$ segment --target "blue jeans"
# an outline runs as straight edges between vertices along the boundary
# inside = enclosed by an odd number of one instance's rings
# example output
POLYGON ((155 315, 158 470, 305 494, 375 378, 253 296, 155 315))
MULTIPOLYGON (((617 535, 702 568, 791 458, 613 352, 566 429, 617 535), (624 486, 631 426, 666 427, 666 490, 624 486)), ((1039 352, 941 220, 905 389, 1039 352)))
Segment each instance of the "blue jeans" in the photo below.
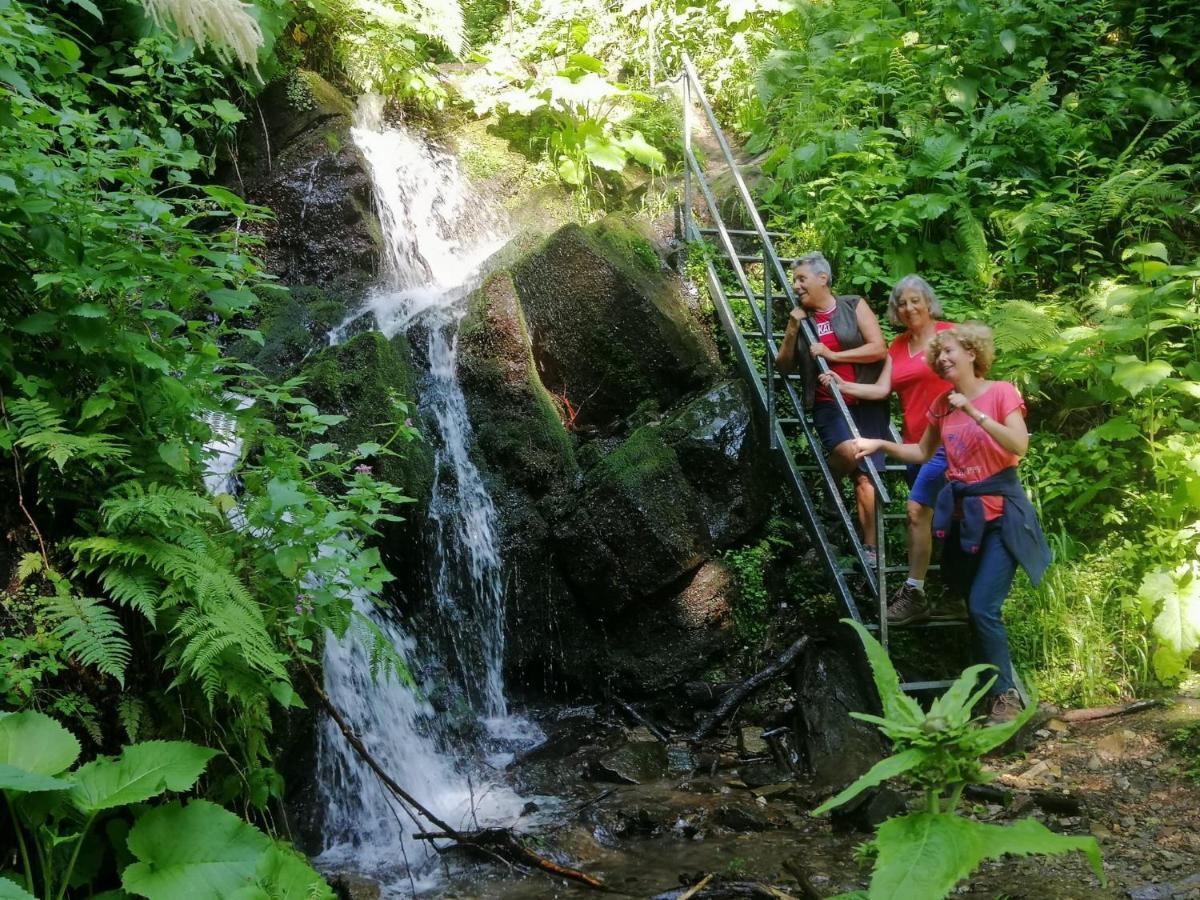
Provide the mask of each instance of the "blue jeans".
POLYGON ((996 667, 997 679, 990 692, 994 695, 1013 688, 1011 656, 1007 634, 1001 615, 1001 608, 1011 588, 1018 564, 1003 543, 998 518, 986 525, 978 554, 968 554, 959 543, 957 526, 952 528, 946 540, 944 564, 953 586, 967 599, 968 611, 972 626, 974 649, 977 658, 996 667))

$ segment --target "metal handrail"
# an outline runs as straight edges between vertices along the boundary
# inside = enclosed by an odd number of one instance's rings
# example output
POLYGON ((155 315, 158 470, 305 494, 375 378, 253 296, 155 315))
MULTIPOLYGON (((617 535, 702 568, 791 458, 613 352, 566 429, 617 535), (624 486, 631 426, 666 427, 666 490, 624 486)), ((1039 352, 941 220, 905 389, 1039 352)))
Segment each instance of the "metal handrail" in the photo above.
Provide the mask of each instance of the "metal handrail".
MULTIPOLYGON (((684 149, 687 162, 700 172, 691 150, 691 94, 693 90, 708 121, 732 175, 735 186, 751 221, 753 229, 770 259, 774 273, 793 309, 799 307, 790 280, 785 273, 776 251, 721 128, 705 95, 697 73, 689 55, 685 51, 682 57, 684 69, 684 149)), ((860 435, 843 396, 835 383, 830 383, 829 388, 853 438, 858 439, 860 435)), ((890 495, 873 461, 867 458, 867 468, 877 495, 877 502, 890 503, 890 495)), ((800 324, 810 345, 820 342, 811 321, 806 317, 800 324)), ((691 217, 690 173, 685 166, 685 217, 691 217)), ((820 373, 829 373, 830 369, 822 357, 816 360, 820 373)), ((778 349, 770 337, 766 337, 767 351, 775 355, 778 349)), ((739 269, 741 264, 734 259, 735 264, 739 269)))
MULTIPOLYGON (((885 575, 877 571, 872 573, 866 559, 864 549, 845 504, 820 443, 803 413, 803 403, 789 380, 783 379, 783 387, 796 412, 797 419, 813 452, 814 459, 834 503, 841 522, 851 541, 851 545, 865 572, 869 573, 868 582, 876 596, 883 596, 885 592, 879 589, 885 575)), ((694 165, 697 183, 712 215, 718 236, 728 257, 733 253, 732 239, 717 208, 715 199, 694 156, 689 149, 684 149, 690 163, 694 165)), ((715 285, 718 310, 729 334, 734 339, 740 355, 744 343, 734 321, 725 322, 725 307, 728 301, 710 260, 707 265, 712 274, 710 279, 715 285)), ((732 260, 741 289, 748 297, 753 296, 744 270, 736 260, 732 260)), ((757 375, 748 362, 750 357, 747 349, 746 375, 759 387, 757 375)), ((765 324, 751 300, 751 311, 761 331, 765 329, 765 324)), ((686 228, 693 232, 697 231, 689 213, 685 210, 686 228)), ((768 419, 768 427, 772 432, 778 423, 777 419, 768 419)), ((847 597, 848 605, 856 619, 857 615, 851 598, 847 597)), ((883 505, 881 501, 877 505, 877 515, 882 515, 883 505)), ((824 540, 823 535, 815 535, 819 542, 824 540)), ((768 346, 767 357, 771 359, 771 352, 768 346)), ((765 395, 763 405, 765 413, 765 395)))

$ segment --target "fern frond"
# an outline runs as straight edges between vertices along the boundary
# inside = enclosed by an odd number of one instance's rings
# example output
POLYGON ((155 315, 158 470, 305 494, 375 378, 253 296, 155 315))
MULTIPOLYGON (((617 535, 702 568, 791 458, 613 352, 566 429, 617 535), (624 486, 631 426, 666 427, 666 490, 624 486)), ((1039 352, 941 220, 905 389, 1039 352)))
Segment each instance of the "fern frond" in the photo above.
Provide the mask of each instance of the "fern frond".
POLYGON ((352 626, 361 632, 360 637, 367 648, 370 673, 373 680, 378 681, 381 677, 385 680, 394 678, 398 683, 415 688, 415 682, 405 660, 400 654, 389 636, 385 634, 375 621, 355 611, 353 615, 352 626))
POLYGON ((1060 326, 1044 307, 1027 301, 1014 300, 1003 303, 989 316, 997 348, 1006 353, 1015 350, 1044 347, 1051 343, 1060 332, 1060 326))
POLYGON ((70 461, 78 460, 94 468, 105 462, 123 459, 129 456, 129 448, 113 436, 104 433, 78 434, 66 428, 63 419, 56 409, 45 401, 29 398, 19 398, 8 402, 8 410, 19 436, 15 443, 36 459, 49 460, 62 472, 70 461))
POLYGON ((124 636, 124 629, 117 617, 99 598, 69 595, 46 597, 46 606, 56 625, 52 634, 63 642, 64 650, 82 664, 92 667, 114 678, 124 686, 124 673, 130 659, 130 647, 124 636))
POLYGON ((160 592, 160 583, 158 577, 148 568, 142 566, 106 568, 100 577, 100 581, 112 599, 141 613, 152 625, 156 623, 160 592))
POLYGON ((136 743, 144 730, 143 726, 147 717, 147 711, 145 705, 138 697, 125 696, 119 701, 117 713, 119 722, 125 731, 130 743, 136 743))
POLYGON ((207 518, 218 519, 220 514, 214 505, 205 497, 191 490, 155 482, 145 486, 139 481, 131 480, 116 488, 101 505, 101 513, 106 528, 115 531, 126 529, 165 526, 177 528, 181 519, 196 520, 207 518))
POLYGON ((954 217, 956 226, 955 233, 959 245, 963 252, 959 265, 964 274, 975 279, 979 284, 985 287, 990 286, 995 273, 995 266, 988 249, 986 234, 982 225, 964 201, 955 208, 954 217))

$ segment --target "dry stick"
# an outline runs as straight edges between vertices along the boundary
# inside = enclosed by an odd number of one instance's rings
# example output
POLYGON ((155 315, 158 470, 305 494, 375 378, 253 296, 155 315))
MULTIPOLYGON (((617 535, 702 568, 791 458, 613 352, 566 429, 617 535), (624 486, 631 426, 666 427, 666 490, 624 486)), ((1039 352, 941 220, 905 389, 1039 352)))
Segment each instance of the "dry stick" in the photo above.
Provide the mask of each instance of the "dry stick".
POLYGON ((714 877, 712 873, 710 873, 679 896, 676 900, 688 900, 705 888, 714 877))
POLYGON ((388 775, 368 751, 318 683, 307 665, 301 662, 301 668, 316 696, 357 754, 368 766, 391 792, 418 811, 430 822, 455 839, 461 839, 462 835, 423 806, 388 775))
MULTIPOLYGON (((410 805, 442 831, 434 833, 418 833, 412 836, 422 840, 449 839, 460 845, 472 847, 504 861, 503 852, 508 852, 522 861, 555 875, 573 879, 594 888, 606 889, 602 882, 582 872, 559 865, 542 857, 520 844, 507 829, 484 829, 475 833, 464 833, 453 828, 419 803, 388 775, 371 755, 317 682, 308 666, 301 662, 301 667, 315 695, 359 757, 366 763, 392 793, 410 805), (500 852, 491 851, 492 846, 498 847, 500 852)), ((445 849, 434 846, 440 853, 445 849)))
POLYGON ((660 742, 666 744, 670 744, 670 739, 666 733, 662 729, 636 710, 633 706, 617 696, 613 696, 613 700, 617 706, 633 719, 634 721, 643 726, 660 742))
POLYGON ((710 716, 707 716, 690 740, 697 741, 705 737, 752 693, 764 684, 782 674, 792 667, 809 643, 810 637, 805 635, 792 644, 774 663, 742 682, 739 686, 728 693, 710 716))
MULTIPOLYGON (((507 829, 491 828, 482 830, 466 837, 463 843, 488 852, 488 845, 497 847, 503 852, 516 854, 522 860, 551 874, 569 878, 598 889, 607 890, 606 886, 599 880, 580 871, 565 867, 544 858, 518 843, 507 829)), ((452 833, 427 832, 415 834, 413 838, 430 841, 455 837, 452 833)))
POLYGON ((1064 721, 1071 722, 1089 721, 1137 713, 1153 708, 1165 705, 1165 701, 1153 699, 1137 701, 1123 705, 1090 708, 1065 711, 1056 716, 1064 721))

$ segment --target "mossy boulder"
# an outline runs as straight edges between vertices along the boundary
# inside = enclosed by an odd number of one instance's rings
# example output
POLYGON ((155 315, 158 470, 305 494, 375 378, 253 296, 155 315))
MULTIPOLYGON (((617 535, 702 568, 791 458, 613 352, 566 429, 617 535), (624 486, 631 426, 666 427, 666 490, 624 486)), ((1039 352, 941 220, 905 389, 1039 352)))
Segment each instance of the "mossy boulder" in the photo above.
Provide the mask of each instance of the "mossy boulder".
POLYGON ((232 348, 233 354, 259 368, 270 378, 283 380, 289 376, 312 354, 328 344, 328 334, 345 316, 344 302, 315 286, 295 285, 286 293, 273 293, 255 311, 256 328, 262 336, 261 345, 247 338, 240 339, 232 348))
POLYGON ((560 407, 543 385, 533 364, 529 336, 510 274, 499 270, 468 298, 468 311, 458 331, 458 371, 474 432, 474 446, 499 515, 506 594, 507 664, 510 680, 551 693, 561 677, 566 651, 553 652, 561 624, 578 620, 573 596, 551 558, 551 523, 579 480, 573 439, 563 424, 560 407))
POLYGON ((678 280, 664 267, 649 232, 628 218, 611 216, 590 226, 566 225, 513 267, 512 275, 529 328, 534 358, 542 381, 551 392, 571 402, 576 428, 609 432, 618 427, 634 403, 652 401, 664 409, 689 392, 705 387, 715 375, 715 358, 683 301, 678 280))
POLYGON ((588 601, 588 606, 597 617, 618 612, 636 598, 658 594, 696 568, 711 554, 712 544, 700 499, 687 479, 662 427, 648 424, 638 429, 618 448, 585 474, 585 489, 556 531, 557 554, 560 566, 571 583, 588 601))
POLYGON ((594 610, 613 612, 636 598, 657 595, 686 577, 720 547, 732 545, 762 522, 770 507, 771 471, 759 439, 747 391, 740 383, 726 381, 682 404, 662 420, 643 425, 586 472, 584 491, 557 530, 559 562, 571 583, 591 599, 594 610))
POLYGON ((476 445, 490 470, 502 472, 507 482, 525 489, 534 499, 571 487, 578 476, 573 439, 564 426, 560 405, 543 385, 534 366, 529 335, 511 274, 503 270, 492 275, 468 300, 468 312, 460 326, 458 336, 458 367, 460 382, 467 397, 476 445))
MULTIPOLYGON (((417 397, 416 375, 406 339, 400 335, 389 340, 381 332, 371 331, 359 335, 346 343, 328 348, 311 358, 301 371, 306 380, 303 392, 323 413, 347 416, 345 421, 331 428, 324 439, 352 448, 367 440, 383 444, 393 432, 387 423, 411 414, 415 421, 417 397), (396 407, 396 401, 407 404, 408 412, 396 407)), ((409 496, 415 498, 423 509, 429 498, 433 479, 433 453, 425 441, 393 445, 399 456, 380 455, 370 461, 376 476, 398 487, 409 496)))

